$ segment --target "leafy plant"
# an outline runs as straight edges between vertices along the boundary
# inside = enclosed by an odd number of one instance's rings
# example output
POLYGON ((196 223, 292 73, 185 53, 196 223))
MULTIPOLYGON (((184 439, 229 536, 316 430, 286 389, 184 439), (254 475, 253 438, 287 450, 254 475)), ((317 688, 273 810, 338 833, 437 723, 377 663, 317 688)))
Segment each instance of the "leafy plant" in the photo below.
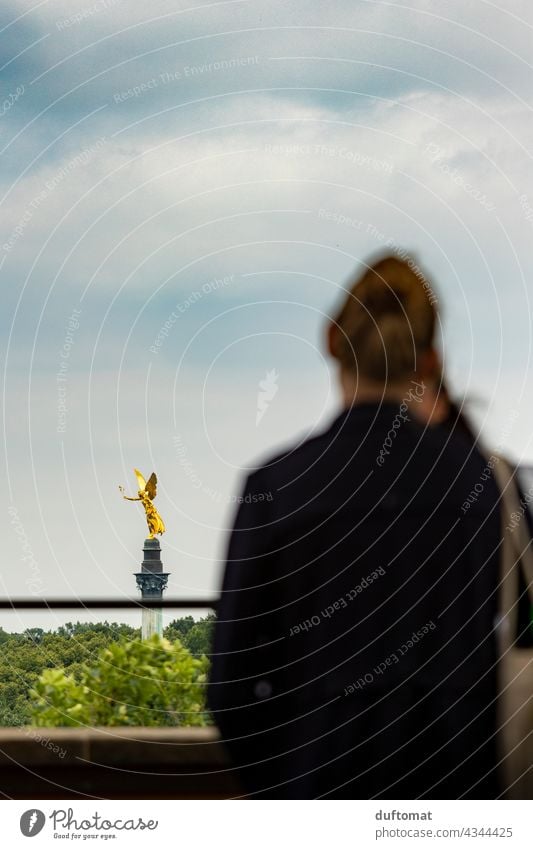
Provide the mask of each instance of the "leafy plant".
POLYGON ((81 664, 75 677, 62 668, 44 669, 30 693, 32 722, 38 726, 202 726, 211 723, 205 707, 205 685, 207 680, 208 662, 207 657, 194 658, 178 639, 174 643, 154 636, 150 641, 118 641, 101 650, 97 660, 81 664))

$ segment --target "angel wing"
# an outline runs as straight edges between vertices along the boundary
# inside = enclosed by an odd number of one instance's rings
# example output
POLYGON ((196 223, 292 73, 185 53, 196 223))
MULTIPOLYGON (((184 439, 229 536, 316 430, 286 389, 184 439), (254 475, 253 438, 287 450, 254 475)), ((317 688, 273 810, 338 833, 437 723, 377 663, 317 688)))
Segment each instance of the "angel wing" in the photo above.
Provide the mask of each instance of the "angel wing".
POLYGON ((142 491, 146 489, 147 484, 145 479, 141 472, 137 469, 134 469, 134 472, 137 478, 138 483, 139 491, 142 491))
POLYGON ((155 499, 157 492, 157 477, 154 471, 150 477, 146 484, 145 488, 151 500, 155 499))

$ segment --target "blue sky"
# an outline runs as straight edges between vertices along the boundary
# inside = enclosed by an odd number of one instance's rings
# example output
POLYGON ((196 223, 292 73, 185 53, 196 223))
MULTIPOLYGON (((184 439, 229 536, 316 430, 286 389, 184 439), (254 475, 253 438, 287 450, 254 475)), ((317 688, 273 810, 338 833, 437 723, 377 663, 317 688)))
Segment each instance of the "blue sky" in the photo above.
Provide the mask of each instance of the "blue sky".
MULTIPOLYGON (((133 490, 133 465, 160 476, 159 508, 169 529, 162 542, 173 595, 211 595, 220 583, 220 561, 244 472, 279 446, 327 424, 339 400, 323 344, 324 326, 351 274, 388 242, 413 252, 434 281, 442 317, 444 359, 455 394, 469 398, 472 415, 487 445, 500 444, 515 460, 532 463, 531 328, 533 206, 531 92, 532 13, 528 3, 517 0, 503 10, 488 2, 306 2, 128 3, 124 0, 8 2, 0 10, 2 84, 0 206, 3 309, 0 314, 4 376, 3 594, 131 595, 144 534, 143 516, 118 496, 119 482, 133 490), (277 392, 256 426, 259 384, 274 369, 277 392)), ((6 627, 21 627, 10 614, 6 627)), ((49 616, 47 626, 66 618, 49 616)))

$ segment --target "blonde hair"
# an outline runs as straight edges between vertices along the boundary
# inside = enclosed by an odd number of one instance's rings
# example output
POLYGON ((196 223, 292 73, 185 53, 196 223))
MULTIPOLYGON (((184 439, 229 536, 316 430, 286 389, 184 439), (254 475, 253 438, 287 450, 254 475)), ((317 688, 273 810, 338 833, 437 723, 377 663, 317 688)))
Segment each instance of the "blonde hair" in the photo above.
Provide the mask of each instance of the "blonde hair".
POLYGON ((417 354, 432 347, 437 314, 435 307, 428 295, 433 289, 412 260, 404 261, 390 254, 370 266, 352 286, 342 308, 333 320, 339 331, 335 336, 333 354, 345 368, 375 381, 386 381, 395 382, 411 376, 416 368, 417 354))

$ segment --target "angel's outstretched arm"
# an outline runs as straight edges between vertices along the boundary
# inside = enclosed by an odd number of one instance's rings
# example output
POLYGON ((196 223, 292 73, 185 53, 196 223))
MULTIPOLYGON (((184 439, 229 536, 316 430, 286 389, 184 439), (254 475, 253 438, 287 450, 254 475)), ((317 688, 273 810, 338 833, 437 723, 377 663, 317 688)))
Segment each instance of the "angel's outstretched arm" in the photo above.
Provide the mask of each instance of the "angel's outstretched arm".
POLYGON ((124 487, 123 487, 119 485, 119 490, 125 500, 135 501, 139 501, 142 499, 139 497, 129 497, 124 494, 124 487))

